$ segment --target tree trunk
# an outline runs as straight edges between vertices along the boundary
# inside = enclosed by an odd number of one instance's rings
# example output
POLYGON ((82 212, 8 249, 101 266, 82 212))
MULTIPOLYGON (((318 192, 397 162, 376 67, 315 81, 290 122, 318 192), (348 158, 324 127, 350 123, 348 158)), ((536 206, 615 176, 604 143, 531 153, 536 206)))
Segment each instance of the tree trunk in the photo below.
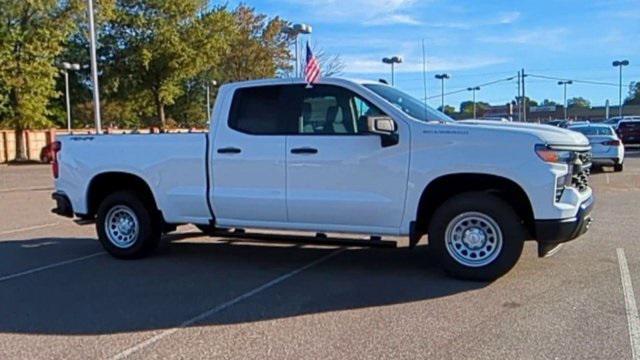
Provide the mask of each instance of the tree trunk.
POLYGON ((159 103, 158 108, 158 112, 161 125, 161 128, 164 129, 166 128, 166 121, 165 116, 164 105, 163 103, 159 103))
POLYGON ((161 129, 165 129, 166 127, 166 121, 165 116, 164 105, 160 98, 159 94, 156 94, 155 99, 157 110, 157 114, 161 129))
POLYGON ((16 152, 15 161, 28 161, 27 152, 24 136, 24 129, 23 129, 19 127, 15 129, 16 143, 16 152))

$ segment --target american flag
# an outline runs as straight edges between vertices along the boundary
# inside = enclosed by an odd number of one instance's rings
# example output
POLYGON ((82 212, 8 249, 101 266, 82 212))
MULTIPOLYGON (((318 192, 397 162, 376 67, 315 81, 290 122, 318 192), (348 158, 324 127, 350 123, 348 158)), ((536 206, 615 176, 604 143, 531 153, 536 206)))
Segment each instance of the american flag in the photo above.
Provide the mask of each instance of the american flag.
POLYGON ((306 66, 304 71, 305 75, 305 79, 308 84, 312 84, 317 82, 320 77, 321 70, 319 63, 317 59, 313 54, 308 42, 307 41, 306 48, 306 66))

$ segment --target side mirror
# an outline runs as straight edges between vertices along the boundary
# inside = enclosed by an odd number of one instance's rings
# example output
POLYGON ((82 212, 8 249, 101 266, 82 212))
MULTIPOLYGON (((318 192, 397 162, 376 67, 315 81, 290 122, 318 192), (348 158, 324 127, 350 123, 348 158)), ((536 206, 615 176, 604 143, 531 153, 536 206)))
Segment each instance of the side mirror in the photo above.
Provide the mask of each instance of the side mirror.
POLYGON ((387 147, 395 145, 399 143, 399 137, 396 131, 396 124, 393 119, 387 116, 373 116, 367 118, 368 126, 368 130, 370 133, 380 135, 381 139, 381 143, 382 147, 387 147))

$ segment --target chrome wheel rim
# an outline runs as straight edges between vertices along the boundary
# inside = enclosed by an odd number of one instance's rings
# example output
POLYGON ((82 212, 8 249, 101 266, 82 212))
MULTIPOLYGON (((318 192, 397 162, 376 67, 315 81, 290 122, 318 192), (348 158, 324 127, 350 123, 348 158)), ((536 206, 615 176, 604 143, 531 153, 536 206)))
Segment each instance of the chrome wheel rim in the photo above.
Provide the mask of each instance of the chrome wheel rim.
POLYGON ((122 205, 117 205, 110 209, 106 216, 104 226, 106 234, 110 242, 115 246, 123 249, 131 247, 135 242, 138 236, 139 231, 138 220, 133 210, 126 206, 122 205))
POLYGON ((485 214, 477 212, 466 212, 457 216, 450 221, 446 229, 445 236, 446 248, 449 254, 459 263, 465 266, 472 267, 480 267, 488 265, 496 259, 500 253, 503 245, 503 237, 499 226, 492 218, 485 214))

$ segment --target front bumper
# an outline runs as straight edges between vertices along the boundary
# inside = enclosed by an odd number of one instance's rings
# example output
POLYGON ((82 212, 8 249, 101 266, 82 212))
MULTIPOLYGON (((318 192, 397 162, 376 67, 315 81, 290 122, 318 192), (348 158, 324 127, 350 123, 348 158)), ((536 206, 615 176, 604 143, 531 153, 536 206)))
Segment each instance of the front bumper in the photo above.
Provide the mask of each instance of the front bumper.
POLYGON ((62 216, 69 217, 73 217, 74 215, 72 206, 70 201, 67 195, 61 192, 54 192, 51 196, 56 202, 56 207, 51 210, 54 213, 62 216))
POLYGON ((538 243, 538 252, 541 257, 547 255, 561 244, 575 239, 588 231, 589 227, 593 220, 591 213, 595 202, 593 196, 591 196, 581 204, 576 216, 571 218, 554 220, 536 220, 535 225, 536 239, 538 243))

